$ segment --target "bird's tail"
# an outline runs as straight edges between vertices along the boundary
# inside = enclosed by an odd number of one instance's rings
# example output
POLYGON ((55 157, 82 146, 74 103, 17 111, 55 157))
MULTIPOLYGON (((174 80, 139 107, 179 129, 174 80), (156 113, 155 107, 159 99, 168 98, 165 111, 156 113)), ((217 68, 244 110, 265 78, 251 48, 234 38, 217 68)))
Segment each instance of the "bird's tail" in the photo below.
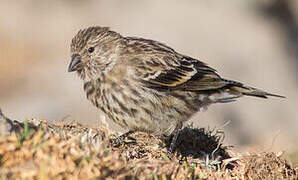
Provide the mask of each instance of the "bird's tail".
POLYGON ((281 98, 285 98, 285 96, 269 93, 265 91, 252 87, 246 86, 241 83, 235 81, 227 80, 223 80, 229 82, 228 86, 230 91, 232 91, 236 92, 241 93, 241 95, 251 96, 263 98, 268 98, 268 96, 278 97, 281 98))
POLYGON ((259 89, 251 87, 245 86, 240 87, 234 86, 233 85, 230 89, 241 93, 242 95, 253 96, 263 98, 268 98, 268 96, 278 97, 281 98, 285 98, 285 96, 283 96, 275 94, 269 93, 259 89))

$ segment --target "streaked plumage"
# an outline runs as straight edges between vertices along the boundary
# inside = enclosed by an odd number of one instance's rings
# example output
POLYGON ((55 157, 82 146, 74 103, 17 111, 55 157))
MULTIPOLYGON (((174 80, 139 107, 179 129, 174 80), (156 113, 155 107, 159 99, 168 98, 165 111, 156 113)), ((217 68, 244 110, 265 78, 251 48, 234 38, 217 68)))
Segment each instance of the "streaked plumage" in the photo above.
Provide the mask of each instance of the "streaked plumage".
POLYGON ((139 131, 143 131, 158 135, 164 135, 168 136, 182 127, 183 122, 187 121, 193 114, 213 103, 234 101, 235 99, 245 95, 267 98, 267 96, 273 96, 282 97, 282 96, 271 94, 258 89, 246 86, 239 82, 224 79, 219 76, 215 70, 203 62, 181 54, 169 47, 156 41, 146 39, 130 37, 124 37, 117 33, 112 31, 105 27, 90 27, 79 31, 72 41, 71 48, 72 60, 69 67, 69 71, 77 71, 84 82, 84 89, 88 98, 95 106, 99 108, 112 120, 128 130, 139 131))

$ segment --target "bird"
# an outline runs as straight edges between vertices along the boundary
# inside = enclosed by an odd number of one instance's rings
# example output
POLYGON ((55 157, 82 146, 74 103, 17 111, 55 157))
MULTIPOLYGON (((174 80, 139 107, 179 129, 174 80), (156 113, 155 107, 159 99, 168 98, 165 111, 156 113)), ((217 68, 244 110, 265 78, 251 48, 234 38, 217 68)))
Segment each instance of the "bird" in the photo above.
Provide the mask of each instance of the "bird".
POLYGON ((122 127, 128 132, 140 131, 155 135, 167 137, 174 135, 173 142, 186 121, 197 112, 207 108, 210 104, 231 102, 241 97, 246 96, 251 96, 265 98, 272 96, 284 98, 284 96, 269 93, 253 87, 247 86, 240 82, 223 78, 211 67, 204 62, 186 55, 181 54, 165 44, 157 41, 138 37, 126 37, 112 30, 108 27, 92 26, 78 31, 71 41, 71 61, 68 67, 68 72, 76 71, 78 75, 83 81, 83 87, 87 98, 95 106, 103 112, 114 122, 122 127))

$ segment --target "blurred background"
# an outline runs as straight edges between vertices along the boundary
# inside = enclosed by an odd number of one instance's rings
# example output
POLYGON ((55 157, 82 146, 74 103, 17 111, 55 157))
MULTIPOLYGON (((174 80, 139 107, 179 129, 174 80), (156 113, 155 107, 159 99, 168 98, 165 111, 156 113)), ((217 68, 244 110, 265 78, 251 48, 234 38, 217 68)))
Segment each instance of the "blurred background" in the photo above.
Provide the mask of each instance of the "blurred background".
POLYGON ((67 68, 70 61, 70 41, 79 29, 94 25, 108 26, 125 36, 138 36, 161 41, 172 47, 179 52, 206 62, 224 77, 240 81, 248 85, 260 88, 276 94, 286 95, 286 99, 271 98, 266 100, 249 97, 243 98, 234 103, 213 105, 205 112, 198 113, 192 120, 198 127, 219 127, 227 121, 231 122, 223 128, 226 136, 225 143, 235 146, 236 151, 247 151, 251 148, 255 150, 266 150, 285 151, 292 157, 297 159, 298 141, 298 93, 298 1, 288 0, 215 1, 191 0, 182 1, 174 0, 155 0, 147 1, 131 0, 127 1, 105 0, 60 0, 44 1, 38 0, 8 1, 0 0, 0 107, 8 117, 22 121, 33 118, 61 121, 61 120, 76 121, 93 127, 100 126, 101 113, 88 102, 83 91, 82 82, 75 73, 68 73, 67 68))

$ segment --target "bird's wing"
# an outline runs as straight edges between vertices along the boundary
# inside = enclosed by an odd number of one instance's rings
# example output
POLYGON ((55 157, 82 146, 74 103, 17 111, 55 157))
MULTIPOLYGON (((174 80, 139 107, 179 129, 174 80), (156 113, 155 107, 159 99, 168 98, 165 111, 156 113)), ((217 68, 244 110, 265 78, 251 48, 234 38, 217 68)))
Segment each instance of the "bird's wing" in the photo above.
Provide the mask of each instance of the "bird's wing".
POLYGON ((216 72, 216 70, 208 66, 204 63, 198 60, 185 56, 175 54, 165 55, 163 57, 161 53, 158 57, 154 56, 149 58, 138 60, 138 63, 136 65, 136 69, 139 75, 138 76, 141 80, 145 86, 156 89, 163 90, 182 90, 191 91, 208 90, 212 90, 220 88, 225 86, 229 83, 221 79, 221 78, 216 72))
POLYGON ((134 42, 134 48, 138 49, 139 54, 136 56, 130 57, 128 62, 133 67, 136 77, 142 82, 144 86, 154 89, 162 90, 166 91, 171 90, 194 91, 216 90, 221 89, 220 97, 217 98, 218 102, 227 102, 227 100, 233 99, 245 95, 267 98, 267 96, 285 97, 267 92, 252 87, 246 86, 239 82, 221 78, 216 72, 216 70, 210 67, 205 63, 193 58, 179 54, 169 47, 161 43, 155 41, 136 38, 128 38, 134 42))

